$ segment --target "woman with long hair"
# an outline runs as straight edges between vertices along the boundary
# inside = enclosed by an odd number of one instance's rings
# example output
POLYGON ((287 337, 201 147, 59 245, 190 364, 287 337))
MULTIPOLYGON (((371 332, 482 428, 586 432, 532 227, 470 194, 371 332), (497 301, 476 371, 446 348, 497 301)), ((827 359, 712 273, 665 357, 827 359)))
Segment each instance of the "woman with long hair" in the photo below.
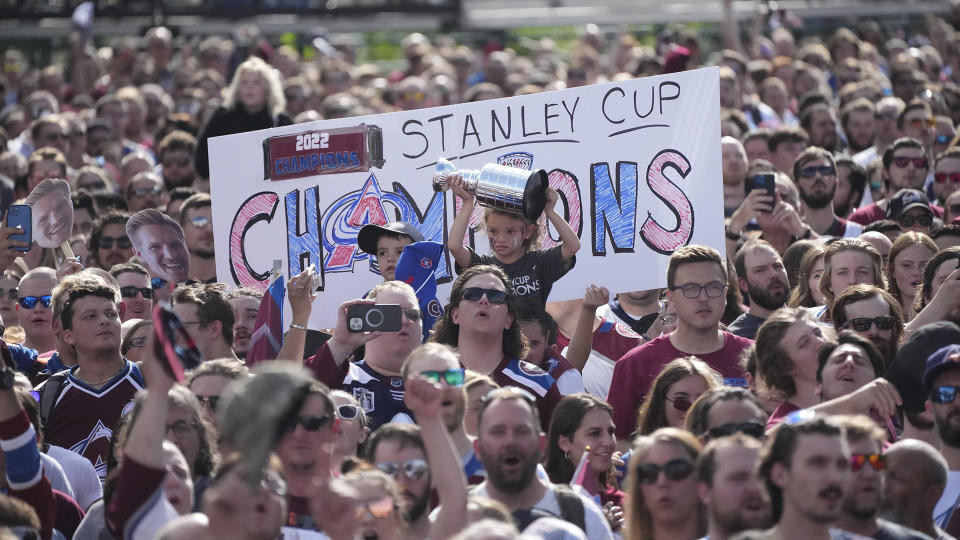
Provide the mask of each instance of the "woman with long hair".
POLYGON ((640 437, 634 442, 627 478, 627 506, 625 510, 626 529, 624 538, 628 540, 691 540, 702 537, 706 532, 706 514, 698 495, 695 465, 702 450, 701 444, 694 435, 682 429, 669 427, 660 429, 649 435, 640 437))
POLYGON ((554 410, 549 429, 545 469, 552 482, 566 484, 570 482, 585 452, 589 452, 587 474, 593 478, 583 484, 591 496, 599 496, 603 505, 610 503, 616 506, 622 506, 624 493, 620 490, 614 473, 612 460, 616 445, 611 406, 604 401, 585 393, 576 393, 563 398, 554 410))
POLYGON ((637 420, 637 434, 646 435, 664 427, 683 428, 687 412, 692 404, 700 395, 721 385, 722 376, 707 364, 693 355, 676 359, 668 363, 654 380, 651 391, 639 410, 637 420))
POLYGON ((819 282, 824 270, 824 248, 818 245, 809 249, 801 260, 796 284, 787 302, 788 307, 800 307, 811 308, 824 305, 824 298, 818 287, 819 282))
POLYGON ((293 124, 292 119, 285 113, 286 103, 279 76, 275 69, 258 57, 251 57, 239 65, 224 98, 224 103, 213 114, 202 130, 197 142, 195 160, 195 166, 198 177, 206 178, 210 176, 208 157, 208 138, 219 136, 252 131, 293 124))
POLYGON ((934 241, 925 234, 913 231, 904 233, 894 241, 889 253, 887 266, 888 290, 901 305, 904 311, 905 322, 909 322, 915 314, 914 307, 917 292, 921 284, 926 263, 939 251, 934 241))

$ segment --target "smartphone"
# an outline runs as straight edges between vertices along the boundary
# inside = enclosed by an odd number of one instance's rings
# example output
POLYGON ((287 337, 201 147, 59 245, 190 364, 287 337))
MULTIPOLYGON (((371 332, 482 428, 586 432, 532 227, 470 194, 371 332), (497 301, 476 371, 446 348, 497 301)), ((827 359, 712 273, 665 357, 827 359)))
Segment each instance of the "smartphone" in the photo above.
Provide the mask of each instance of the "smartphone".
MULTIPOLYGON (((748 196, 751 191, 757 189, 762 190, 770 197, 775 200, 776 188, 775 177, 774 173, 760 173, 747 179, 745 183, 745 192, 748 196)), ((771 203, 771 212, 773 206, 771 203)))
POLYGON ((183 382, 185 372, 190 371, 204 361, 202 356, 177 315, 168 307, 164 305, 157 305, 153 312, 153 323, 155 342, 155 352, 166 372, 177 382, 183 382))
POLYGON ((8 210, 7 228, 19 228, 24 232, 8 237, 12 240, 28 243, 28 247, 17 247, 12 249, 23 252, 27 252, 31 249, 32 241, 32 208, 28 205, 21 204, 19 205, 11 205, 8 210))
POLYGON ((400 306, 395 304, 355 304, 348 307, 347 316, 348 329, 352 332, 360 332, 381 331, 392 332, 399 331, 402 326, 402 310, 400 306))

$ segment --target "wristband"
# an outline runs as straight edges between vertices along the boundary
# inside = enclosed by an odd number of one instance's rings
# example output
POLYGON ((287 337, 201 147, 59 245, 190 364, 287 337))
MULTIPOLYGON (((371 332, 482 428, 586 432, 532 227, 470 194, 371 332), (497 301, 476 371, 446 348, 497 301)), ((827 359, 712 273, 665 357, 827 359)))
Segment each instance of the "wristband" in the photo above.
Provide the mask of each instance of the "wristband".
POLYGON ((292 328, 300 330, 306 331, 309 330, 305 326, 294 323, 291 323, 290 326, 292 328))
POLYGON ((742 233, 738 234, 731 231, 728 226, 726 227, 725 228, 725 234, 726 238, 731 239, 729 240, 737 241, 741 238, 742 234, 742 233))
POLYGON ((799 238, 801 239, 810 239, 812 235, 812 230, 813 229, 808 226, 806 228, 806 232, 799 238))

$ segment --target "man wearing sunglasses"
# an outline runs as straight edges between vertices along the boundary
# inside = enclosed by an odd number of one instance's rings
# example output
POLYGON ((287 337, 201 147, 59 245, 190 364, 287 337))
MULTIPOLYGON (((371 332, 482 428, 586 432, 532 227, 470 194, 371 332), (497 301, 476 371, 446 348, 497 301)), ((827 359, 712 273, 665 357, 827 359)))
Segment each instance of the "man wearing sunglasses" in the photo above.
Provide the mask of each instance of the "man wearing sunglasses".
MULTIPOLYGON (((883 176, 887 182, 885 198, 860 208, 850 215, 849 220, 864 226, 886 218, 886 210, 893 196, 901 189, 909 189, 922 190, 928 173, 930 169, 930 164, 924 145, 916 139, 908 137, 902 137, 897 140, 884 151, 882 159, 883 167, 883 176)), ((941 207, 931 205, 931 209, 936 217, 941 217, 943 212, 941 207)))
MULTIPOLYGON (((960 190, 960 148, 953 147, 938 155, 935 160, 934 173, 933 193, 938 201, 945 205, 950 195, 960 190)), ((945 220, 945 224, 950 222, 945 220)))
POLYGON ((839 519, 835 522, 835 526, 845 531, 871 538, 887 538, 920 540, 927 537, 918 532, 879 517, 883 495, 883 471, 885 464, 885 457, 882 453, 882 449, 887 440, 887 433, 876 425, 870 418, 862 415, 850 415, 835 417, 843 425, 851 456, 850 464, 852 475, 850 488, 844 501, 839 519))
POLYGON ((94 221, 89 244, 89 260, 83 263, 109 271, 115 265, 125 263, 134 255, 132 244, 126 232, 125 226, 129 218, 128 214, 116 212, 108 212, 94 221))
POLYGON ((940 437, 940 452, 946 460, 949 468, 946 488, 934 510, 934 520, 936 527, 945 528, 960 499, 960 398, 960 359, 960 345, 954 344, 940 348, 927 358, 923 379, 924 385, 927 395, 927 407, 932 411, 936 427, 940 437))
POLYGON ((834 205, 834 197, 839 186, 836 163, 831 153, 822 148, 814 146, 804 150, 793 164, 792 173, 804 206, 803 221, 818 234, 839 237, 855 237, 862 233, 862 227, 855 223, 851 224, 846 220, 836 215, 834 205))
POLYGON ((406 528, 410 538, 426 538, 430 525, 429 518, 432 475, 423 438, 419 426, 409 424, 387 423, 380 427, 371 434, 364 448, 362 457, 381 471, 392 477, 406 502, 405 515, 406 528))
POLYGON ((26 273, 20 281, 18 291, 17 309, 20 323, 25 335, 24 346, 42 353, 56 349, 56 338, 51 323, 53 314, 51 309, 52 301, 51 293, 57 282, 56 274, 53 269, 45 267, 39 267, 26 273))
POLYGON ((831 528, 842 512, 842 505, 849 488, 851 473, 851 455, 840 424, 827 416, 817 416, 807 409, 801 409, 786 417, 766 441, 762 450, 758 473, 765 486, 771 502, 772 515, 776 525, 761 538, 800 538, 814 540, 827 540, 833 537, 831 528))
POLYGON ((122 318, 123 322, 132 319, 148 319, 152 317, 153 305, 153 290, 149 273, 144 267, 136 263, 123 263, 112 267, 109 272, 118 281, 122 301, 126 307, 122 318))
POLYGON ((211 199, 208 193, 198 193, 188 198, 181 206, 179 220, 180 224, 183 229, 190 260, 190 279, 206 282, 216 281, 216 266, 211 206, 211 199))
POLYGON ((904 330, 903 314, 898 301, 886 291, 874 285, 856 284, 849 287, 835 299, 830 314, 836 331, 851 330, 868 339, 880 352, 884 360, 883 364, 888 365, 893 361, 904 330))

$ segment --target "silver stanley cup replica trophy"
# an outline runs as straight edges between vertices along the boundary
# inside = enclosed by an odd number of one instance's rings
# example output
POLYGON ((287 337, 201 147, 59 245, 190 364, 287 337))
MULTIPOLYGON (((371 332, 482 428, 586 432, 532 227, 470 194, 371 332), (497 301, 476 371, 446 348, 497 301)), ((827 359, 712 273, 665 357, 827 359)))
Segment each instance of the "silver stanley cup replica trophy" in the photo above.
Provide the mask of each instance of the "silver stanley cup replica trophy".
POLYGON ((479 204, 488 207, 520 214, 530 221, 536 221, 545 209, 548 180, 546 172, 541 169, 532 171, 493 164, 485 164, 481 170, 458 170, 450 161, 440 158, 437 163, 433 179, 433 187, 435 191, 447 191, 450 187, 449 176, 456 174, 461 175, 466 184, 466 189, 475 195, 479 204))

